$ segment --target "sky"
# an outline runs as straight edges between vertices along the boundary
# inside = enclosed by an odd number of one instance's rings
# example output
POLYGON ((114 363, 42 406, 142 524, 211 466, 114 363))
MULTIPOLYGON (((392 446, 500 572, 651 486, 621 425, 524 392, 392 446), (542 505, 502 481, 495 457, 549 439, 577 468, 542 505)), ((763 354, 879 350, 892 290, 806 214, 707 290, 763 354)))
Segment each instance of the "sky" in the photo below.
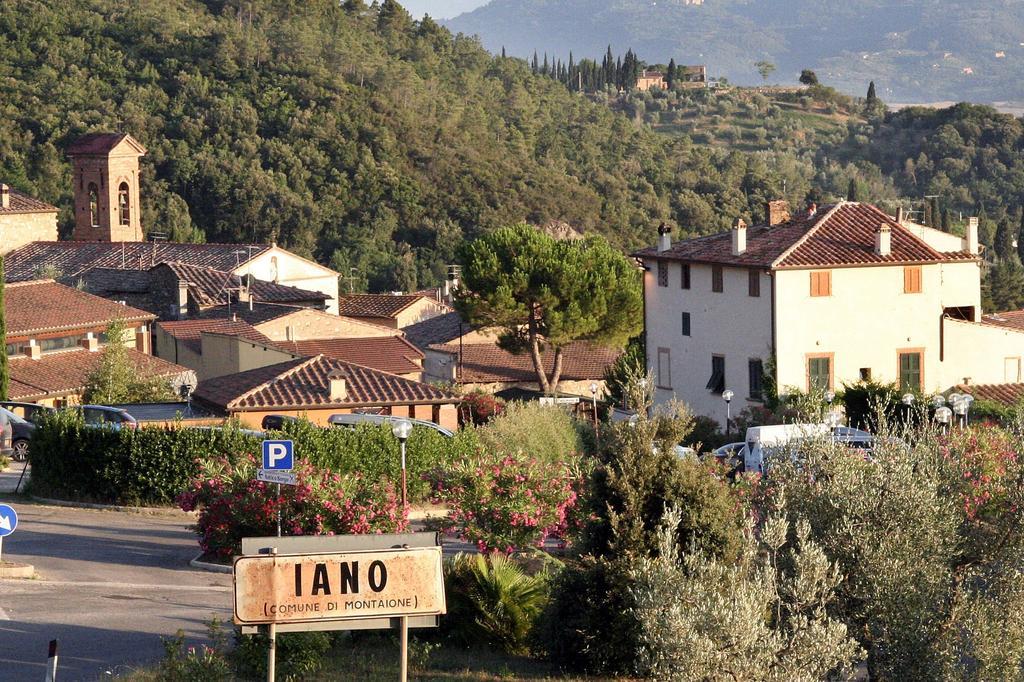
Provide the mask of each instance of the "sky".
POLYGON ((413 17, 419 18, 427 14, 436 19, 448 19, 486 4, 489 0, 398 0, 408 10, 413 17))

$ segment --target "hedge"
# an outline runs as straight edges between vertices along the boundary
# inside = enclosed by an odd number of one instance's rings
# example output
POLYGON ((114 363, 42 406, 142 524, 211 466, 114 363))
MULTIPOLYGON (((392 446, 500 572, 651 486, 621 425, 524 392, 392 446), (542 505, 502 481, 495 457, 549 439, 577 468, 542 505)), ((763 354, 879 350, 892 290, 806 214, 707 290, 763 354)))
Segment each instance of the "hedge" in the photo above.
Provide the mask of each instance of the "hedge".
MULTIPOLYGON (((75 412, 61 412, 38 425, 30 446, 31 492, 38 496, 113 504, 140 505, 172 505, 176 497, 186 489, 199 472, 198 462, 205 457, 225 456, 232 460, 239 453, 259 454, 261 440, 231 426, 221 429, 145 427, 135 430, 116 430, 86 426, 75 412)), ((322 429, 301 421, 277 436, 295 439, 297 457, 342 473, 358 473, 370 480, 400 481, 399 445, 387 426, 364 425, 356 429, 322 429)), ((407 461, 410 501, 425 499, 428 489, 421 476, 464 448, 475 448, 475 435, 470 431, 450 440, 431 430, 416 428, 409 440, 407 461)))

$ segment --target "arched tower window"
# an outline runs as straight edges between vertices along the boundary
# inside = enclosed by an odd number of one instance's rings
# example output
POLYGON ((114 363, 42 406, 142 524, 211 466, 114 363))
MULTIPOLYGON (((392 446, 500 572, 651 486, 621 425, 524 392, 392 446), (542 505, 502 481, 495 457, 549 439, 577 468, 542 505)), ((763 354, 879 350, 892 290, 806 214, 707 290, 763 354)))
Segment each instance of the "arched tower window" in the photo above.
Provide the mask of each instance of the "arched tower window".
POLYGON ((128 183, 121 183, 118 189, 118 199, 119 219, 120 225, 130 225, 130 211, 129 188, 128 183))
POLYGON ((88 195, 90 218, 90 225, 93 227, 99 227, 100 223, 99 212, 99 197, 98 188, 95 183, 89 183, 88 188, 88 195))

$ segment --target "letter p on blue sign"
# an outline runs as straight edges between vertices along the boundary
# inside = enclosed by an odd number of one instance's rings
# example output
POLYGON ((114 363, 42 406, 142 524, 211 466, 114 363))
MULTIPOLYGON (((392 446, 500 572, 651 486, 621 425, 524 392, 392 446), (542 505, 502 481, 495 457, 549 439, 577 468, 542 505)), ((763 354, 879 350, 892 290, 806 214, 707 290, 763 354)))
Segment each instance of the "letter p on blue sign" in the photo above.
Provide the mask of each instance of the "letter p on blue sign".
POLYGON ((289 440, 264 440, 262 443, 262 459, 263 469, 270 470, 287 471, 293 469, 294 450, 293 441, 289 440))

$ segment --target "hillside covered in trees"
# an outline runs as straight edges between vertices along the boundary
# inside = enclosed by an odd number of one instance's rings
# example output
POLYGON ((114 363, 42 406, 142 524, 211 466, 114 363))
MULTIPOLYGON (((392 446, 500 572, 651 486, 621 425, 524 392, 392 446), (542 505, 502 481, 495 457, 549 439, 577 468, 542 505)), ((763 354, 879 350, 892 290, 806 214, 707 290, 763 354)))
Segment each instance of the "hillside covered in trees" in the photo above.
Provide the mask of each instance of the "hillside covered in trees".
POLYGON ((436 284, 464 239, 516 222, 567 223, 580 231, 601 233, 623 249, 651 243, 661 220, 677 226, 676 236, 725 230, 736 216, 759 220, 764 200, 785 197, 794 204, 849 195, 891 206, 898 195, 942 194, 941 210, 972 212, 984 207, 992 225, 1018 211, 1024 190, 1024 138, 1020 121, 979 106, 942 110, 837 112, 816 132, 805 129, 824 119, 803 115, 812 102, 775 103, 764 97, 722 97, 709 91, 644 93, 622 99, 610 83, 602 92, 578 93, 521 60, 490 55, 471 39, 456 36, 429 19, 415 21, 393 0, 371 7, 362 2, 242 0, 91 0, 12 0, 0 6, 0 180, 62 207, 61 227, 70 227, 70 165, 62 152, 75 137, 97 129, 124 129, 148 146, 143 168, 143 227, 180 239, 233 242, 274 240, 343 271, 357 268, 360 289, 408 289, 436 284))
POLYGON ((274 240, 344 271, 357 267, 366 288, 407 288, 435 284, 463 238, 524 219, 539 224, 562 220, 585 232, 597 230, 624 248, 650 242, 659 221, 670 220, 689 230, 722 229, 734 215, 756 213, 762 201, 780 193, 783 184, 795 201, 808 191, 813 173, 809 164, 698 147, 681 138, 667 141, 628 118, 570 91, 553 79, 533 74, 525 61, 491 56, 473 40, 455 36, 429 19, 415 21, 392 0, 372 8, 360 1, 190 0, 92 0, 11 0, 0 5, 0 131, 0 179, 62 207, 61 226, 69 227, 70 166, 62 151, 79 135, 97 129, 123 128, 149 147, 144 162, 144 227, 182 239, 235 242, 274 240))

